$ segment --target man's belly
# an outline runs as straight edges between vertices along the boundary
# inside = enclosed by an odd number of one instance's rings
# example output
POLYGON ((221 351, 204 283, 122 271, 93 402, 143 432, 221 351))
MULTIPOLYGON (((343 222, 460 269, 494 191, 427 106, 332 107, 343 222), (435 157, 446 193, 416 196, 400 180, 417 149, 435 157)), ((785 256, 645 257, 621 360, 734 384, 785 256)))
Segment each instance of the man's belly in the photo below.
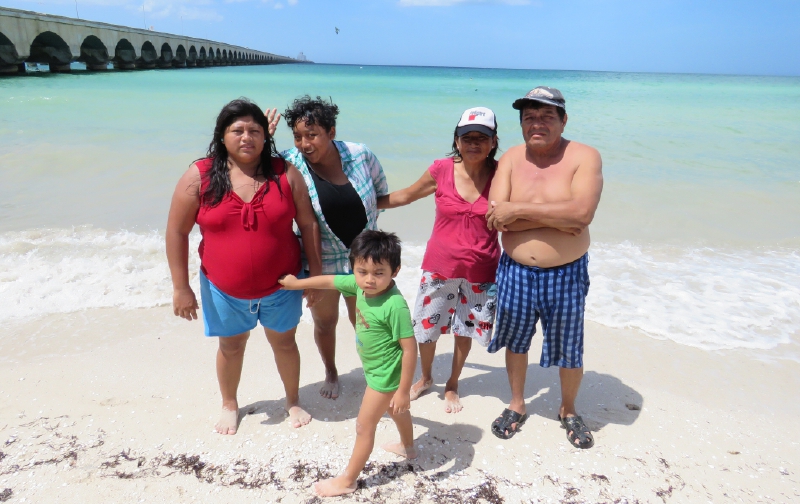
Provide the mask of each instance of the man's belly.
POLYGON ((590 238, 588 229, 584 230, 580 235, 576 236, 551 228, 541 228, 524 231, 504 232, 501 236, 501 242, 505 253, 520 264, 545 268, 560 266, 577 260, 587 252, 590 244, 590 238))

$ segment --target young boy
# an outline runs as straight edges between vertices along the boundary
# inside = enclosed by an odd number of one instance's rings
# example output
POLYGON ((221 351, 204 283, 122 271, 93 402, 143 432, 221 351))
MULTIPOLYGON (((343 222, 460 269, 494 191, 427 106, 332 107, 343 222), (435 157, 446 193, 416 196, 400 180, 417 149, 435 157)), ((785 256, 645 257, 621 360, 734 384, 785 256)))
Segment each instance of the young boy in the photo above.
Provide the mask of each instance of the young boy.
POLYGON ((310 289, 336 289, 346 295, 356 296, 356 343, 367 385, 357 419, 355 448, 343 475, 316 483, 315 490, 319 496, 336 496, 354 492, 357 487, 357 479, 372 452, 377 424, 387 411, 399 430, 400 442, 383 445, 383 449, 411 459, 417 456, 413 441, 413 430, 410 413, 410 389, 416 365, 417 347, 409 309, 404 298, 393 282, 401 267, 401 246, 396 234, 366 229, 351 244, 350 261, 354 275, 325 275, 302 279, 288 275, 279 280, 286 290, 310 289))

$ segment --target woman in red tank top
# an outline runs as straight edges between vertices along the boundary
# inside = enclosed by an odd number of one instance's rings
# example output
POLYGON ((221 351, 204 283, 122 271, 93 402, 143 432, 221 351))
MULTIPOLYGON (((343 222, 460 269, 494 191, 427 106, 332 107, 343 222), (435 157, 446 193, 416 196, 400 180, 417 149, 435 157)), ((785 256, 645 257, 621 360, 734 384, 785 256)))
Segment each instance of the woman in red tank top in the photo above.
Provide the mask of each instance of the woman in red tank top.
MULTIPOLYGON (((300 273, 300 245, 293 231, 293 223, 298 225, 312 276, 322 273, 319 230, 304 180, 296 168, 279 157, 275 148, 269 120, 257 105, 244 98, 228 103, 219 114, 207 157, 194 163, 179 180, 172 199, 166 234, 167 255, 173 284, 173 306, 175 315, 190 320, 197 319, 198 302, 189 282, 188 259, 189 235, 195 224, 199 225, 202 238, 198 252, 201 259, 200 277, 205 335, 218 337, 219 347, 216 360, 217 373, 222 399, 222 414, 215 428, 220 434, 235 434, 238 426, 237 392, 246 344, 251 330, 260 322, 270 343, 286 394, 286 409, 295 428, 307 424, 312 417, 300 407, 298 394, 300 357, 294 336, 301 311, 301 298, 281 290, 278 280, 282 275, 300 273)), ((313 306, 317 293, 307 292, 308 303, 313 306)))

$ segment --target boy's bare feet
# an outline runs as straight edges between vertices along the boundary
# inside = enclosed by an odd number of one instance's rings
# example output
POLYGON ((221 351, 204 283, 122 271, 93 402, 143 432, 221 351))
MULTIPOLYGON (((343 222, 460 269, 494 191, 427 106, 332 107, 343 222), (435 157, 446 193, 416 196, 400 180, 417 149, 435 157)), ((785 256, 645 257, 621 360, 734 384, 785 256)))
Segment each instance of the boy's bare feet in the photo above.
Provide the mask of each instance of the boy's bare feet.
POLYGON ((338 377, 337 375, 326 372, 326 376, 325 381, 319 392, 322 397, 335 400, 339 396, 340 388, 338 377))
POLYGON ((416 449, 413 445, 406 447, 400 442, 393 443, 388 443, 381 446, 386 451, 393 453, 412 460, 417 458, 418 454, 416 449))
POLYGON ((463 408, 458 394, 456 390, 445 390, 445 411, 448 413, 456 413, 460 412, 463 408))
POLYGON ((215 427, 215 431, 220 434, 225 435, 233 435, 237 433, 238 419, 238 408, 233 409, 233 410, 222 407, 220 418, 215 427))
POLYGON ((342 476, 329 479, 318 482, 314 485, 314 489, 317 495, 321 497, 330 497, 343 495, 353 493, 357 487, 357 481, 350 484, 347 483, 342 476))
POLYGON ((416 400, 420 396, 427 390, 431 388, 432 384, 432 379, 426 381, 424 378, 420 378, 417 382, 413 384, 410 390, 410 400, 416 400))
POLYGON ((298 428, 308 424, 312 418, 310 414, 308 413, 298 405, 290 406, 286 410, 289 415, 290 422, 294 428, 298 428))

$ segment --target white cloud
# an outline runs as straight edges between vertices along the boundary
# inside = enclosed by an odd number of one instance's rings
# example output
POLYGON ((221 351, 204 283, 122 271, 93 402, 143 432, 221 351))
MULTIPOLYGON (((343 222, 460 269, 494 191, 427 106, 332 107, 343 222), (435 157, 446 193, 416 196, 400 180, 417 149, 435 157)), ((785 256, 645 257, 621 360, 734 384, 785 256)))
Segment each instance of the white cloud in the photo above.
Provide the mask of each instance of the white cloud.
POLYGON ((534 2, 531 0, 399 0, 397 5, 412 7, 417 6, 421 6, 425 7, 430 6, 450 6, 469 3, 497 3, 511 5, 521 5, 540 4, 540 2, 534 2))
MULTIPOLYGON (((78 5, 92 5, 121 7, 131 12, 137 12, 141 15, 143 7, 148 19, 163 19, 169 17, 177 18, 181 17, 185 20, 198 20, 219 21, 223 20, 223 16, 213 7, 213 0, 92 0, 79 0, 78 5)), ((27 0, 31 3, 56 5, 73 4, 75 0, 27 0)))
MULTIPOLYGON (((285 7, 284 3, 280 1, 274 0, 262 0, 262 2, 268 5, 272 5, 274 9, 281 9, 285 7)), ((291 6, 295 6, 298 2, 298 0, 287 0, 286 3, 287 4, 291 7, 291 6)))
MULTIPOLYGON (((223 20, 223 16, 212 6, 213 2, 210 0, 144 0, 143 4, 135 0, 127 0, 125 6, 128 10, 141 12, 144 4, 144 9, 148 19, 181 18, 185 20, 194 20, 219 21, 223 20)), ((88 0, 91 1, 109 1, 107 0, 88 0)), ((80 0, 84 2, 87 0, 80 0)))

